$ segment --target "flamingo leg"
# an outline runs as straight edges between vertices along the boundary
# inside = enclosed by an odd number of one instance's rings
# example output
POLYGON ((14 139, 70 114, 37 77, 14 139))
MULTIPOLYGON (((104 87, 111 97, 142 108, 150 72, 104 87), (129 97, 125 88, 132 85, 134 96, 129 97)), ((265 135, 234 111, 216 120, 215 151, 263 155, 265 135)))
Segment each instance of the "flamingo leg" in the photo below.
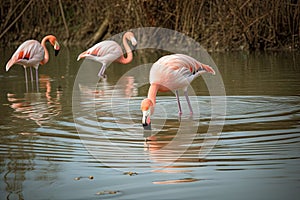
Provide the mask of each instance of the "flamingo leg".
POLYGON ((32 67, 29 67, 30 69, 31 82, 31 86, 32 88, 31 89, 33 90, 33 78, 32 67))
POLYGON ((193 110, 190 102, 187 90, 184 90, 184 93, 186 100, 188 104, 188 106, 190 110, 190 114, 193 114, 193 110))
POLYGON ((39 85, 38 78, 39 80, 38 73, 38 68, 36 68, 36 84, 37 92, 39 92, 39 85))
POLYGON ((178 105, 179 112, 178 112, 181 116, 182 112, 179 96, 178 91, 179 90, 175 90, 175 93, 178 105))
POLYGON ((32 67, 28 67, 30 68, 31 82, 33 82, 33 78, 32 67))
POLYGON ((25 80, 26 88, 26 92, 28 92, 28 83, 27 72, 26 67, 24 67, 25 75, 25 80))
POLYGON ((99 77, 103 77, 104 73, 106 69, 106 66, 107 65, 103 64, 98 74, 99 77))

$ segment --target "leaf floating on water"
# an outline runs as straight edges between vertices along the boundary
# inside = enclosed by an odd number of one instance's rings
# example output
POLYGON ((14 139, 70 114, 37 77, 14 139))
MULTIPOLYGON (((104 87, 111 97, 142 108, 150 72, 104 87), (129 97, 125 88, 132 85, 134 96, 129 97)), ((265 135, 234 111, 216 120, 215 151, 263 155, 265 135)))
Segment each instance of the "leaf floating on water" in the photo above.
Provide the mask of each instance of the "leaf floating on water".
POLYGON ((133 172, 129 171, 130 172, 125 172, 122 174, 127 175, 133 176, 134 175, 138 175, 138 173, 137 172, 133 172))
POLYGON ((19 135, 28 136, 36 136, 40 135, 36 133, 22 132, 18 134, 21 134, 19 135))
POLYGON ((102 195, 113 194, 117 194, 121 192, 119 191, 107 190, 109 191, 101 191, 96 193, 96 195, 102 195))
POLYGON ((154 181, 153 184, 175 184, 184 183, 188 183, 192 182, 199 181, 199 179, 189 178, 186 178, 182 179, 178 179, 170 180, 154 181))
POLYGON ((94 177, 92 176, 85 177, 83 176, 78 176, 80 177, 75 177, 74 180, 79 180, 83 178, 94 179, 94 177))

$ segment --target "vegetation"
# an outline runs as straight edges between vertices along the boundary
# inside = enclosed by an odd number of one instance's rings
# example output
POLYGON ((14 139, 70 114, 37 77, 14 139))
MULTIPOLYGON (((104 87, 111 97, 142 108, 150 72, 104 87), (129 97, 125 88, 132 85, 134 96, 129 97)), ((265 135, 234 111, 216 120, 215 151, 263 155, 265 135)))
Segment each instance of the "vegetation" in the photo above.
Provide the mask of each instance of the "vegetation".
POLYGON ((154 26, 172 29, 183 33, 193 38, 202 44, 205 48, 213 50, 230 50, 247 49, 251 50, 262 49, 300 49, 300 1, 296 0, 175 0, 98 0, 92 1, 80 0, 76 1, 68 0, 2 0, 0 11, 1 18, 0 33, 1 45, 12 45, 19 44, 25 40, 31 38, 41 39, 46 34, 54 33, 63 44, 70 45, 80 45, 87 46, 121 32, 134 28, 154 26))

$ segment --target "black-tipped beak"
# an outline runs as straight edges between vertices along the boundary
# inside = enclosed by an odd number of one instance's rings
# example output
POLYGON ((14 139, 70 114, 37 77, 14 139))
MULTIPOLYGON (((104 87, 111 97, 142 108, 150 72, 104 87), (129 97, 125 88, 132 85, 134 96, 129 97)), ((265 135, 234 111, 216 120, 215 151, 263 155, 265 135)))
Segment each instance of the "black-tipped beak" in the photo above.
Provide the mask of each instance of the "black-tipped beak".
POLYGON ((57 56, 59 52, 59 50, 55 50, 55 56, 57 56))
POLYGON ((134 47, 133 45, 132 52, 134 56, 137 56, 137 52, 136 48, 137 50, 137 45, 135 45, 134 47))
POLYGON ((151 130, 151 123, 148 124, 147 123, 143 124, 144 131, 145 130, 151 130))

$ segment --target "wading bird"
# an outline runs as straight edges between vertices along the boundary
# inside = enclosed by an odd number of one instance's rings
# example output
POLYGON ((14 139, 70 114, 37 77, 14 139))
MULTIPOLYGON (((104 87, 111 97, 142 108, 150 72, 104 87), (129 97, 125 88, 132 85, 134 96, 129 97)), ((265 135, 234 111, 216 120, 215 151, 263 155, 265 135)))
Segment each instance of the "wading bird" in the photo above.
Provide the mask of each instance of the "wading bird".
POLYGON ((144 129, 151 130, 151 125, 150 116, 153 114, 156 102, 156 96, 158 91, 163 92, 174 91, 177 99, 179 114, 182 114, 182 111, 179 98, 178 90, 183 89, 185 97, 187 101, 189 109, 191 114, 193 113, 192 107, 189 99, 187 89, 190 83, 197 77, 201 74, 207 72, 215 75, 215 71, 209 66, 201 63, 195 59, 189 56, 182 54, 173 54, 162 57, 151 66, 149 79, 150 85, 148 92, 148 97, 142 101, 141 106, 142 114, 143 112, 142 122, 144 129))
POLYGON ((49 41, 50 43, 54 48, 55 52, 55 56, 57 55, 60 49, 59 43, 57 41, 56 37, 52 35, 47 35, 42 39, 41 43, 35 40, 28 40, 21 44, 8 62, 7 61, 6 67, 6 71, 7 71, 15 64, 23 65, 25 72, 26 90, 28 93, 28 83, 26 67, 30 67, 31 78, 32 83, 33 81, 32 69, 31 67, 34 67, 36 71, 36 78, 37 92, 38 90, 38 70, 39 64, 43 64, 42 65, 47 63, 49 59, 49 55, 48 51, 46 47, 46 42, 49 41))
POLYGON ((123 64, 127 64, 131 62, 133 58, 132 52, 131 48, 130 48, 127 40, 129 40, 133 46, 137 46, 137 42, 132 32, 126 32, 123 36, 123 43, 127 56, 125 59, 122 49, 120 45, 114 41, 110 40, 103 41, 94 45, 94 46, 85 51, 78 56, 77 60, 79 60, 82 58, 86 58, 92 60, 93 60, 102 64, 102 66, 98 74, 99 77, 103 77, 106 69, 111 63, 115 61, 123 64))

